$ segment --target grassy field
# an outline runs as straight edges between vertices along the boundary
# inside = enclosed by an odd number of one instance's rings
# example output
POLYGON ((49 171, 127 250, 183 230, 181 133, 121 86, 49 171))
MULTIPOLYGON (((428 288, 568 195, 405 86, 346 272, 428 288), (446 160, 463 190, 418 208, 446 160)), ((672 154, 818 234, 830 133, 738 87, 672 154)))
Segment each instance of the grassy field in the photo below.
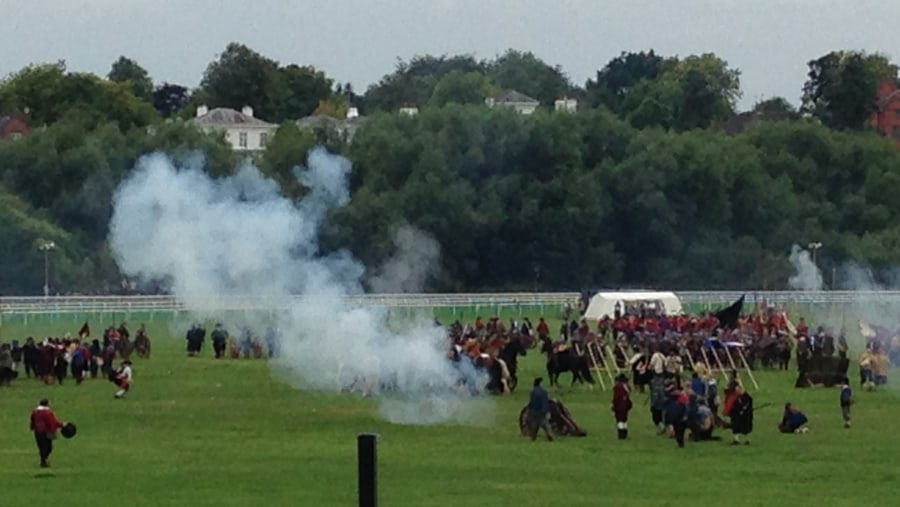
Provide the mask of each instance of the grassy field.
MULTIPOLYGON (((185 357, 182 337, 170 337, 166 320, 158 317, 147 325, 154 342, 153 358, 135 361, 135 385, 127 400, 113 400, 114 385, 102 380, 48 387, 31 380, 19 380, 10 388, 0 388, 0 490, 3 505, 142 506, 236 506, 269 505, 350 506, 356 503, 356 435, 361 432, 379 432, 379 495, 382 506, 459 506, 728 505, 882 505, 890 503, 899 474, 891 462, 900 445, 900 437, 893 432, 899 412, 897 392, 857 392, 853 429, 845 430, 841 423, 837 389, 794 390, 794 374, 757 373, 761 388, 753 393, 757 404, 775 404, 757 412, 752 446, 730 447, 726 441, 691 444, 679 450, 673 441, 655 435, 643 395, 636 395, 629 441, 618 441, 609 407, 610 392, 582 387, 553 389, 551 394, 561 399, 589 434, 586 438, 531 442, 519 435, 515 418, 527 399, 527 389, 489 400, 490 416, 484 426, 399 426, 378 420, 377 401, 351 396, 298 391, 286 385, 263 360, 213 360, 207 348, 202 358, 185 357), (49 470, 40 469, 33 438, 27 427, 29 413, 40 397, 49 397, 60 418, 78 423, 79 433, 73 440, 58 439, 49 470), (811 419, 811 432, 804 435, 780 435, 775 428, 785 401, 796 402, 811 419)), ((25 320, 4 317, 0 340, 77 331, 82 317, 25 320)), ((525 384, 543 371, 541 358, 530 352, 519 375, 525 384)), ((125 316, 109 316, 110 323, 125 316)))

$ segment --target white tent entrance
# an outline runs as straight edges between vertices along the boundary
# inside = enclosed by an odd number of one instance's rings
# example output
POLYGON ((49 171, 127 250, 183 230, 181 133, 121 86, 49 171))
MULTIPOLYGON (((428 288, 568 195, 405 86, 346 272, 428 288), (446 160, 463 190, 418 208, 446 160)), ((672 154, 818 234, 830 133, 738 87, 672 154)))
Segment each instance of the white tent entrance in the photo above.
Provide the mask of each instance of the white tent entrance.
POLYGON ((597 321, 605 316, 612 318, 618 312, 623 315, 639 315, 644 314, 673 316, 681 314, 683 310, 680 299, 672 292, 600 292, 593 295, 583 317, 597 321))

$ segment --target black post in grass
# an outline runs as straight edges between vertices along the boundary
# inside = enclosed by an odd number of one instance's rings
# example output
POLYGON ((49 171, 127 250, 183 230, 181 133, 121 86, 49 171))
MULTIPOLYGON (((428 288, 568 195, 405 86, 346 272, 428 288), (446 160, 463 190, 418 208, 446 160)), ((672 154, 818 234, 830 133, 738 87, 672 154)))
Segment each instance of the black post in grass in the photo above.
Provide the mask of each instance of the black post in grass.
POLYGON ((358 434, 358 473, 359 507, 376 507, 377 503, 377 485, 376 462, 376 443, 377 435, 369 433, 358 434))

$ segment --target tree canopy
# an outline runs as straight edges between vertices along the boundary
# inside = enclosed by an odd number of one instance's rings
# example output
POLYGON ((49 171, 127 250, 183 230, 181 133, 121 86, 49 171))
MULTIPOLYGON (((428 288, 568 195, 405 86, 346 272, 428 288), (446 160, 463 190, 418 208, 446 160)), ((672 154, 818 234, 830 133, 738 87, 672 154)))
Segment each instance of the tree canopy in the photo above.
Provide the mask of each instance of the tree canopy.
POLYGON ((55 242, 51 287, 58 291, 103 292, 117 288, 120 277, 106 243, 113 192, 143 154, 161 150, 182 161, 203 154, 206 170, 215 177, 232 173, 241 161, 219 133, 203 132, 186 120, 198 104, 239 109, 250 104, 261 118, 281 125, 256 163, 290 198, 299 199, 307 192, 294 170, 305 162, 310 148, 322 144, 353 162, 351 203, 329 216, 322 239, 324 254, 346 248, 372 267, 391 255, 393 229, 406 222, 432 235, 443 248, 441 276, 430 289, 456 291, 499 290, 571 290, 599 286, 660 287, 682 289, 784 289, 790 270, 788 255, 792 244, 823 243, 817 262, 826 270, 850 259, 886 272, 900 264, 900 205, 894 197, 900 189, 900 150, 869 127, 880 84, 896 78, 895 68, 884 56, 838 50, 811 60, 799 110, 785 97, 762 98, 746 114, 744 128, 727 132, 723 125, 737 116, 741 72, 714 54, 666 56, 650 51, 620 54, 601 67, 582 87, 571 83, 562 70, 529 52, 510 50, 488 61, 469 55, 416 56, 361 93, 310 65, 280 63, 235 42, 207 66, 197 89, 169 82, 155 83, 138 63, 123 56, 113 64, 107 78, 69 71, 64 62, 29 65, 0 82, 0 113, 19 112, 29 117, 35 130, 26 138, 0 142, 0 294, 39 294, 43 282, 41 241, 55 242), (512 89, 537 99, 543 106, 531 115, 485 104, 484 98, 512 89), (555 111, 553 105, 560 96, 579 99, 577 112, 555 111), (295 120, 312 114, 329 118, 313 129, 299 126, 295 120), (364 114, 347 130, 344 119, 351 105, 364 114), (419 106, 418 116, 397 113, 405 103, 419 106))

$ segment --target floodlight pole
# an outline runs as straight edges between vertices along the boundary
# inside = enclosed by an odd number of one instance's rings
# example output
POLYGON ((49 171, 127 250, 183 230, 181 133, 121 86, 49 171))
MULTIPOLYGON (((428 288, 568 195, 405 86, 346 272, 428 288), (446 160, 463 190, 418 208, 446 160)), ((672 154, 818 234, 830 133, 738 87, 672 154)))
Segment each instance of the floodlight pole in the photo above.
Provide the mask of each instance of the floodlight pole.
POLYGON ((377 484, 376 461, 376 447, 377 435, 370 433, 358 434, 358 473, 359 507, 377 507, 377 484))
POLYGON ((49 297, 50 288, 49 285, 49 252, 55 249, 56 246, 54 242, 44 242, 39 245, 39 249, 44 252, 44 285, 43 290, 45 298, 49 297))
POLYGON ((814 265, 816 261, 816 254, 819 249, 823 246, 821 242, 813 242, 809 243, 808 248, 812 251, 811 260, 814 265))

